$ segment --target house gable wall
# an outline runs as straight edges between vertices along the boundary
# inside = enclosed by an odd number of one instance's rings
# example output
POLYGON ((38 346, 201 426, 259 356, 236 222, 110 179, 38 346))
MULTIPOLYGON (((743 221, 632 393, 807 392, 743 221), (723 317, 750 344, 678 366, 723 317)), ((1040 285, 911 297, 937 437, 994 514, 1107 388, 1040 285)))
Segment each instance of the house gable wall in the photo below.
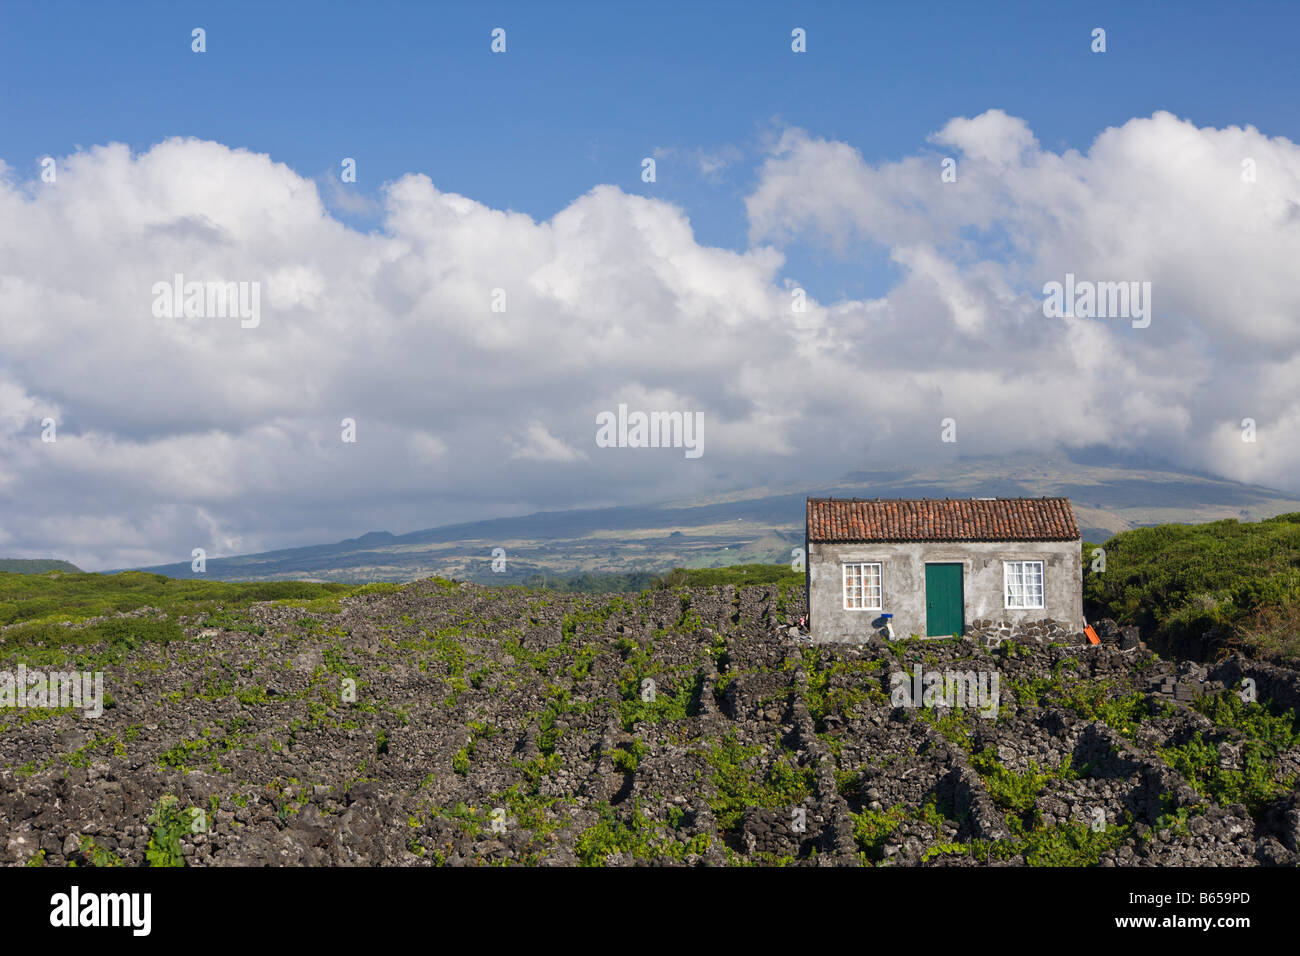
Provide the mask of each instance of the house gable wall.
POLYGON ((956 563, 962 565, 964 621, 968 629, 975 620, 1006 622, 1016 626, 1049 619, 1064 622, 1075 631, 1083 628, 1080 541, 1017 542, 887 542, 841 543, 809 542, 807 556, 809 623, 812 638, 819 642, 866 642, 876 633, 872 625, 881 612, 843 609, 843 563, 881 562, 884 612, 893 614, 895 637, 926 634, 925 564, 930 563, 956 563), (1040 560, 1044 562, 1044 608, 1023 610, 1005 609, 1003 561, 1040 560))

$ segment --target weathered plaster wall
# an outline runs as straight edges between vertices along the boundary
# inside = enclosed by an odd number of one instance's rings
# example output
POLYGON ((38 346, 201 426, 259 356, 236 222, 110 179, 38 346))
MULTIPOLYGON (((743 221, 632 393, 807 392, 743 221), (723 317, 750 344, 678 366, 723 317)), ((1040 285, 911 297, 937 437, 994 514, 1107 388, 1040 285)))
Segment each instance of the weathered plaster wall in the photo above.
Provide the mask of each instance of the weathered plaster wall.
POLYGON ((930 563, 960 563, 963 569, 964 622, 968 627, 976 620, 1004 622, 1025 626, 1048 619, 1064 622, 1076 630, 1083 629, 1080 542, 1044 542, 813 543, 808 544, 807 566, 811 636, 817 641, 866 642, 875 632, 871 625, 881 612, 843 609, 842 563, 881 562, 884 612, 892 613, 895 636, 926 635, 925 564, 930 563), (1045 608, 1014 610, 1004 608, 1003 562, 1011 560, 1043 560, 1045 608))

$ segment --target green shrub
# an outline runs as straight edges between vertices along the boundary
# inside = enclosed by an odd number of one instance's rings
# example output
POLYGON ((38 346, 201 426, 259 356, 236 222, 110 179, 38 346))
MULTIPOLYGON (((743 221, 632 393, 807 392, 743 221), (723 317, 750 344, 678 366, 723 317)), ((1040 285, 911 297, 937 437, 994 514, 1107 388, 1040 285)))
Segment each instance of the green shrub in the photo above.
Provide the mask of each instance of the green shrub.
POLYGON ((761 765, 762 747, 737 743, 734 729, 705 754, 705 761, 711 769, 710 780, 715 792, 708 801, 723 831, 734 831, 739 825, 745 810, 752 807, 772 809, 795 808, 813 793, 816 771, 811 767, 798 767, 792 755, 777 751, 769 755, 765 769, 761 765))
POLYGON ((181 809, 177 796, 169 794, 162 796, 146 822, 153 827, 146 853, 146 857, 149 867, 176 867, 185 866, 181 842, 182 835, 190 831, 194 814, 193 808, 181 809))
POLYGON ((711 569, 692 569, 676 568, 658 577, 653 584, 654 589, 664 590, 682 588, 704 588, 724 586, 742 587, 779 585, 779 598, 785 589, 803 589, 805 582, 805 573, 793 571, 787 564, 747 564, 711 569))
POLYGON ((849 812, 854 825, 854 838, 865 861, 880 861, 883 857, 883 847, 886 840, 908 817, 906 809, 902 804, 897 804, 884 811, 863 810, 859 813, 849 812))
POLYGON ((1167 524, 1123 531, 1106 542, 1106 571, 1092 572, 1090 546, 1085 546, 1083 569, 1085 608, 1090 617, 1110 616, 1123 625, 1137 624, 1147 634, 1163 640, 1198 637, 1216 629, 1235 636, 1242 644, 1280 657, 1300 655, 1300 641, 1294 641, 1295 632, 1257 631, 1267 623, 1270 611, 1294 606, 1296 622, 1300 619, 1300 515, 1296 512, 1256 522, 1218 521, 1200 525, 1167 524))
POLYGON ((633 740, 627 748, 617 747, 610 751, 611 756, 615 769, 625 773, 633 773, 638 769, 641 758, 648 752, 648 748, 639 740, 633 740))
POLYGON ((620 818, 608 804, 602 804, 598 806, 599 820, 580 834, 575 845, 575 851, 582 866, 603 866, 609 854, 618 853, 626 854, 638 860, 648 860, 662 857, 680 862, 688 855, 705 853, 711 842, 706 834, 699 835, 684 844, 666 835, 660 837, 657 832, 659 826, 634 807, 626 820, 620 818))
POLYGON ((92 865, 99 868, 124 866, 122 860, 106 849, 98 845, 91 837, 83 835, 79 841, 79 849, 83 857, 92 865))
POLYGON ((1158 749, 1160 756, 1172 767, 1184 776, 1198 793, 1221 805, 1243 803, 1258 820, 1268 804, 1291 791, 1295 779, 1292 774, 1280 780, 1277 776, 1277 765, 1271 754, 1269 745, 1256 741, 1247 741, 1242 745, 1242 769, 1225 769, 1219 766, 1219 750, 1198 732, 1184 744, 1158 749))
POLYGON ((995 748, 987 748, 971 758, 972 767, 981 774, 990 796, 999 808, 1010 811, 1022 816, 1033 810, 1037 799, 1051 775, 1040 771, 1036 763, 1030 761, 1030 769, 1021 775, 1000 765, 995 748))
POLYGON ((453 771, 459 775, 467 775, 470 768, 470 751, 468 746, 457 751, 453 756, 453 771))

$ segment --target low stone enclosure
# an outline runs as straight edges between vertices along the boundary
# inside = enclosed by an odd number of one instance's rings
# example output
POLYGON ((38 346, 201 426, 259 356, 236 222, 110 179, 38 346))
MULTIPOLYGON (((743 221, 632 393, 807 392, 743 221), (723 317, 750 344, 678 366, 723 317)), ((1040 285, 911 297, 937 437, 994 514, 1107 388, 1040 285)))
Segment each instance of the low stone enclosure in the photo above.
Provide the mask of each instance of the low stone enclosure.
MULTIPOLYGON (((963 637, 987 648, 995 648, 1006 641, 1040 645, 1055 643, 1078 645, 1090 644, 1084 633, 1071 623, 1052 619, 1013 621, 986 619, 975 619, 964 626, 963 637)), ((1107 619, 1093 626, 1103 643, 1113 643, 1125 648, 1135 647, 1140 641, 1137 627, 1120 628, 1114 622, 1107 619), (1104 638, 1098 628, 1107 628, 1104 638)), ((878 642, 888 639, 887 620, 882 617, 872 620, 870 629, 862 631, 861 640, 841 640, 827 643, 853 644, 878 642)), ((952 637, 933 637, 921 638, 917 635, 907 635, 895 633, 895 639, 907 637, 930 641, 947 641, 952 637)), ((805 629, 799 628, 800 635, 805 634, 805 629)))
POLYGON ((1083 633, 1069 623, 1050 619, 1016 622, 977 619, 966 625, 965 634, 970 639, 982 642, 986 647, 996 647, 1006 640, 1012 640, 1036 643, 1049 643, 1056 642, 1074 644, 1088 644, 1083 633))
MULTIPOLYGON (((1019 621, 976 619, 965 625, 963 636, 988 648, 995 648, 1007 641, 1038 645, 1057 643, 1072 645, 1090 645, 1089 641, 1077 625, 1064 621, 1050 619, 1019 621)), ((1103 619, 1092 626, 1103 644, 1113 644, 1125 649, 1136 647, 1141 643, 1137 627, 1119 627, 1113 620, 1103 619)), ((864 634, 864 642, 879 641, 886 636, 883 619, 872 622, 875 629, 864 634)), ((932 637, 923 640, 951 640, 946 637, 932 637)), ((910 635, 895 635, 902 638, 910 635)))
POLYGON ((766 587, 668 590, 616 597, 560 594, 427 580, 393 593, 348 597, 333 613, 278 602, 184 622, 185 640, 133 647, 104 673, 112 704, 97 721, 62 712, 0 715, 0 864, 13 865, 184 863, 188 865, 926 865, 1299 865, 1300 861, 1300 745, 1287 718, 1262 711, 1300 705, 1298 673, 1237 657, 1206 667, 1165 662, 1102 621, 1100 645, 959 639, 811 646, 794 625, 805 612, 801 597, 766 587), (901 706, 896 685, 916 674, 972 673, 997 680, 997 708, 901 706), (1249 678, 1261 703, 1242 705, 1234 695, 1249 678), (340 691, 354 680, 355 701, 340 691))

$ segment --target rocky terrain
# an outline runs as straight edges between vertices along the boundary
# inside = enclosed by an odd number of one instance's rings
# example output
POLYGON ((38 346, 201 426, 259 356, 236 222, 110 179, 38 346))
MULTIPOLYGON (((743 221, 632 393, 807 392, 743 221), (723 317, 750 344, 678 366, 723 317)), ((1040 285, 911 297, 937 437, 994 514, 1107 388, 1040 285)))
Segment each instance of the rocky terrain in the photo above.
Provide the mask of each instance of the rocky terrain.
POLYGON ((1297 865, 1299 742, 1294 715, 1300 695, 1296 672, 1232 657, 1210 667, 1162 662, 1132 635, 1103 625, 1103 644, 978 645, 969 639, 815 648, 793 626, 805 612, 800 599, 772 588, 666 590, 600 599, 429 579, 341 600, 283 601, 183 620, 186 639, 131 647, 103 677, 110 703, 98 720, 65 710, 9 710, 0 714, 0 861, 7 865, 727 865, 1297 865), (903 707, 892 675, 917 670, 997 675, 1000 693, 995 715, 957 706, 903 707), (1243 704, 1237 689, 1250 685, 1259 702, 1243 704))

